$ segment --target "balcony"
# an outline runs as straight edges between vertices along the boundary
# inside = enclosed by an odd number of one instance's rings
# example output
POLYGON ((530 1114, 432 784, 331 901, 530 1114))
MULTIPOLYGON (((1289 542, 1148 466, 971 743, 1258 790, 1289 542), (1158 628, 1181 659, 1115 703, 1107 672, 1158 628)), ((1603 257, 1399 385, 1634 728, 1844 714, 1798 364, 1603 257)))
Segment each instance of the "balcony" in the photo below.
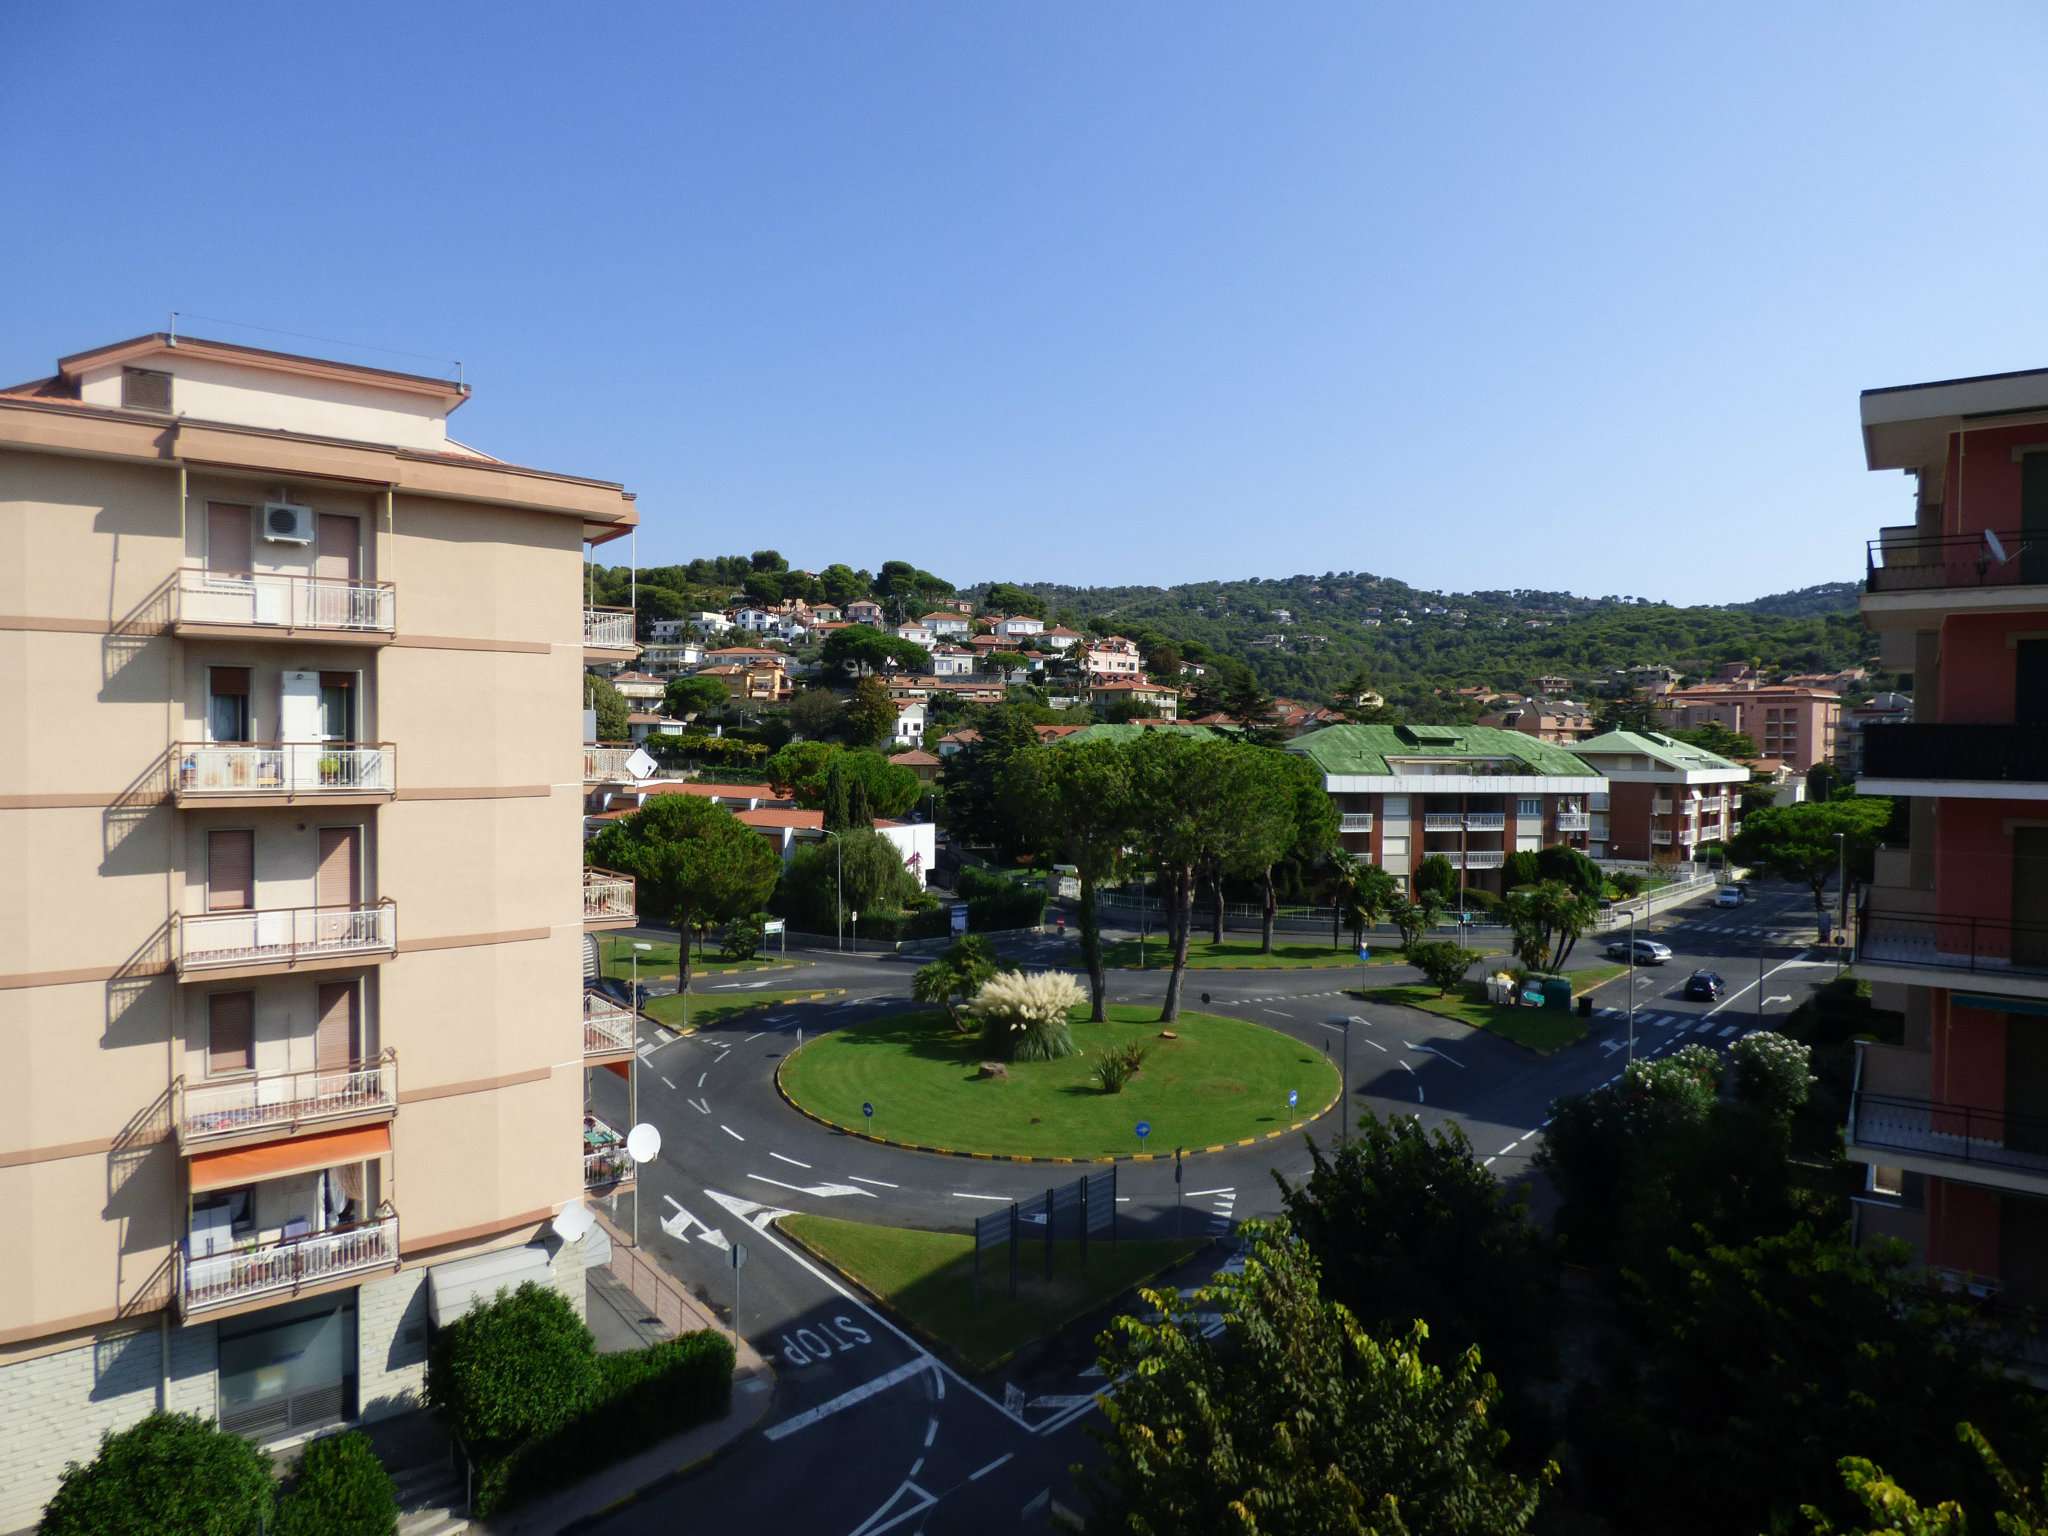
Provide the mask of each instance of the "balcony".
POLYGON ((1874 890, 1859 914, 1854 960, 1859 975, 1870 980, 1957 988, 2031 998, 2048 998, 2048 925, 2011 923, 1971 916, 1888 910, 1883 892, 1874 890))
POLYGON ((242 1245, 233 1251, 196 1256, 181 1248, 177 1255, 176 1295, 185 1318, 261 1299, 279 1298, 360 1276, 399 1267, 398 1216, 386 1206, 377 1218, 328 1231, 242 1245))
POLYGON ((1557 830, 1561 832, 1588 832, 1592 826, 1589 814, 1581 812, 1561 812, 1556 815, 1555 822, 1557 830))
POLYGON ((1474 812, 1465 814, 1464 825, 1468 830, 1489 831, 1500 831, 1505 829, 1506 823, 1505 812, 1474 812))
POLYGON ((1651 807, 1652 815, 1667 815, 1673 812, 1673 801, 1667 798, 1652 800, 1651 807))
POLYGON ((2048 799, 2048 726, 2033 724, 1900 723, 1868 726, 1863 732, 1861 791, 1894 795, 1929 794, 1961 798, 2048 799))
POLYGON ((254 638, 289 637, 293 639, 376 645, 389 643, 395 631, 395 589, 391 583, 275 574, 226 573, 188 568, 177 573, 172 590, 172 632, 183 635, 254 638))
POLYGON ((1424 832, 1459 831, 1463 829, 1463 817, 1457 813, 1425 813, 1422 819, 1424 832))
POLYGON ((623 1138, 608 1124, 595 1116, 585 1114, 583 1134, 584 1187, 588 1191, 611 1192, 633 1181, 637 1166, 626 1149, 623 1138))
POLYGON ((601 993, 585 992, 584 997, 583 1026, 583 1053, 586 1059, 615 1057, 633 1054, 636 1047, 636 1015, 634 1011, 612 1001, 601 993))
POLYGON ((333 805, 374 804, 390 799, 395 789, 395 747, 388 743, 317 742, 274 744, 250 743, 180 743, 171 749, 173 799, 181 807, 254 807, 310 801, 333 805))
POLYGON ((1705 816, 1716 816, 1727 808, 1727 803, 1724 797, 1705 797, 1688 803, 1690 808, 1705 816))
POLYGON ((180 915, 173 920, 173 961, 181 980, 214 979, 295 968, 320 969, 375 963, 395 953, 395 904, 388 900, 368 906, 249 909, 180 915))
POLYGON ((305 1130, 328 1130, 343 1125, 388 1120, 396 1113, 397 1101, 395 1052, 388 1048, 379 1058, 334 1069, 240 1076, 228 1080, 189 1082, 181 1077, 172 1086, 172 1118, 181 1150, 271 1139, 305 1130))
POLYGON ((1462 868, 1470 870, 1495 869, 1504 867, 1506 854, 1498 849, 1490 851, 1452 852, 1441 856, 1448 859, 1453 868, 1462 868))
POLYGON ((583 914, 587 928, 628 927, 637 923, 635 883, 632 877, 596 867, 586 867, 583 873, 583 914))
POLYGON ((2031 1194, 2048 1194, 2048 1117, 2010 1114, 2004 1110, 1940 1101, 1916 1094, 1884 1091, 1910 1080, 1924 1087, 1929 1069, 1926 1054, 1860 1042, 1845 1141, 1846 1155, 1852 1159, 2031 1194))
POLYGON ((1373 830, 1375 819, 1374 813, 1353 813, 1341 813, 1339 831, 1343 833, 1366 833, 1373 830))
POLYGON ((635 639, 635 615, 632 609, 586 607, 583 612, 583 646, 587 660, 630 660, 640 649, 635 639))
POLYGON ((626 765, 626 761, 638 748, 632 745, 594 745, 586 744, 584 748, 584 782, 589 783, 632 783, 635 777, 626 765))
POLYGON ((1659 829, 1652 829, 1649 835, 1649 842, 1654 846, 1671 846, 1674 842, 1674 835, 1671 831, 1659 829))

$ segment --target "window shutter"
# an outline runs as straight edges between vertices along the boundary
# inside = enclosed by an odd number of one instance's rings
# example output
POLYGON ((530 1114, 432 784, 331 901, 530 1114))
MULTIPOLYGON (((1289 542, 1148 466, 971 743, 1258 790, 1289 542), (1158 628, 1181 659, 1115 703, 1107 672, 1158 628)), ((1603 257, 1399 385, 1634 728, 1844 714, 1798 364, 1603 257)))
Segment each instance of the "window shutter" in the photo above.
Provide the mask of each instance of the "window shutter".
POLYGON ((208 1073, 218 1074, 253 1070, 253 993, 249 992, 215 993, 209 999, 208 1073))
POLYGON ((253 830, 212 831, 208 835, 208 911, 249 910, 253 905, 253 830))
POLYGON ((164 412, 171 411, 171 374, 165 371, 123 368, 121 385, 121 403, 124 408, 164 412))

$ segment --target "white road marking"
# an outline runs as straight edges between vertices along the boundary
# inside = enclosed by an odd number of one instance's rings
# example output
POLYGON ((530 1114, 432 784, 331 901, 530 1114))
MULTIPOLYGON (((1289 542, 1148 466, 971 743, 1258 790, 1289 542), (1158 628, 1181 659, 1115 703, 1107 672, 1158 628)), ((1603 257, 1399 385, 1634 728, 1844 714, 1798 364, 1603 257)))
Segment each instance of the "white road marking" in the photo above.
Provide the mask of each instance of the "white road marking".
POLYGON ((928 1419, 928 1427, 923 1446, 928 1450, 934 1442, 940 1423, 935 1415, 928 1419))
POLYGON ((1729 1025, 1724 1027, 1718 1032, 1720 1038, 1726 1038, 1736 1034, 1739 1026, 1733 1025, 1729 1025))
POLYGON ((925 1356, 907 1362, 873 1379, 767 1429, 764 1434, 769 1441, 776 1441, 868 1399, 885 1390, 926 1371, 933 1363, 931 1357, 925 1356))
POLYGON ((1388 1053, 1388 1048, 1379 1042, 1368 1037, 1365 1043, 1376 1049, 1380 1050, 1384 1053, 1388 1053))
POLYGON ((708 1115, 710 1112, 708 1100, 689 1099, 685 1101, 702 1114, 708 1115))
MULTIPOLYGON (((921 1456, 913 1462, 908 1474, 908 1479, 914 1479, 924 1466, 925 1458, 921 1456)), ((905 1487, 915 1486, 911 1483, 906 1482, 905 1487)))
POLYGON ((707 1188, 705 1193, 727 1211, 765 1235, 769 1224, 778 1217, 796 1214, 786 1209, 772 1207, 707 1188))
POLYGON ((755 1040, 762 1038, 766 1031, 756 1033, 743 1038, 743 1043, 750 1043, 755 1040))
POLYGON ((705 1073, 701 1073, 696 1086, 700 1089, 704 1086, 705 1079, 708 1077, 708 1069, 705 1073))
POLYGON ((1014 1458, 1014 1452, 1008 1452, 969 1475, 969 1481, 976 1481, 1000 1468, 1014 1458))
POLYGON ((1264 1008, 1261 1010, 1273 1016, 1285 1018, 1290 1017, 1282 1011, 1271 1008, 1264 1008))
POLYGON ((1234 1195, 1234 1186, 1221 1188, 1187 1192, 1185 1198, 1199 1198, 1211 1195, 1234 1195))
POLYGON ((745 1138, 728 1126, 721 1124, 720 1129, 737 1141, 745 1142, 745 1138))
POLYGON ((1007 1196, 958 1192, 951 1192, 953 1197, 998 1202, 1008 1202, 1012 1198, 1007 1196))
POLYGON ((855 1182, 874 1185, 894 1189, 901 1187, 896 1184, 856 1175, 847 1176, 855 1182))
POLYGON ((813 1186, 798 1186, 749 1172, 748 1179, 818 1198, 831 1198, 852 1195, 875 1199, 871 1192, 848 1184, 825 1183, 813 1186))
POLYGON ((664 1076, 659 1079, 665 1086, 671 1090, 676 1090, 677 1085, 664 1076))
POLYGON ((1444 1060, 1453 1066, 1463 1070, 1464 1065, 1432 1045, 1403 1042, 1407 1049, 1432 1054, 1444 1060))
POLYGON ((769 1155, 773 1158, 803 1169, 810 1170, 813 1166, 776 1152, 771 1151, 769 1155))
POLYGON ((1511 1153, 1517 1144, 1515 1141, 1510 1141, 1506 1146, 1502 1147, 1496 1156, 1505 1156, 1511 1153))

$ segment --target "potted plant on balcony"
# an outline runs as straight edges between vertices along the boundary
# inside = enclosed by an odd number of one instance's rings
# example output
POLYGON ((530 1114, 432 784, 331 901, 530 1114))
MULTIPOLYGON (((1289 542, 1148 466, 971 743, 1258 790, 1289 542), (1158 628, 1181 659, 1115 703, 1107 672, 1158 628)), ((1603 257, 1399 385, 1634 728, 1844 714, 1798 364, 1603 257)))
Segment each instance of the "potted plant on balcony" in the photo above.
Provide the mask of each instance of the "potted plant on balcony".
POLYGON ((329 752, 322 755, 317 762, 321 785, 330 787, 340 783, 342 775, 342 761, 339 753, 329 752))

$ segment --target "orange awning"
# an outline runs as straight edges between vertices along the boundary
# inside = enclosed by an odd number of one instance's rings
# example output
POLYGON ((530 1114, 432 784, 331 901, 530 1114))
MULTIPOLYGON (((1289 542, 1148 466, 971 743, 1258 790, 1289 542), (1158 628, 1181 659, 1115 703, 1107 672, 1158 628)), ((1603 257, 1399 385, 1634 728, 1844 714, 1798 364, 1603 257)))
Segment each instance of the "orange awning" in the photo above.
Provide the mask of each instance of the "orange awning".
POLYGON ((190 1188, 195 1193, 241 1185, 379 1157, 391 1151, 390 1127, 382 1125, 307 1135, 273 1143, 196 1155, 190 1160, 190 1188))

